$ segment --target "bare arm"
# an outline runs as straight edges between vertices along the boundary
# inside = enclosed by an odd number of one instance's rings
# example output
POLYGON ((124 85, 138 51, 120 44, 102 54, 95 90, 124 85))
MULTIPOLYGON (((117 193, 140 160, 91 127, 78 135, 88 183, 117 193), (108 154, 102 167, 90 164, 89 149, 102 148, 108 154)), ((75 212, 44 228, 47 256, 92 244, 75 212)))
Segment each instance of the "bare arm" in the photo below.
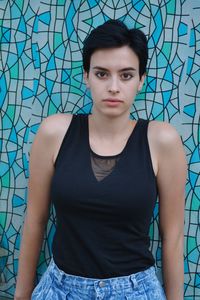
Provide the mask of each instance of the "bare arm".
POLYGON ((54 171, 54 166, 53 162, 56 149, 58 149, 62 139, 71 119, 70 115, 66 117, 66 115, 60 116, 54 115, 45 119, 42 123, 38 131, 31 148, 29 170, 30 168, 30 175, 28 185, 28 196, 27 211, 23 231, 23 236, 20 249, 19 266, 18 270, 17 283, 14 300, 26 300, 31 299, 31 295, 34 288, 34 284, 37 264, 42 243, 45 227, 48 220, 50 203, 50 196, 49 194, 51 181, 54 171))
POLYGON ((157 128, 157 144, 158 166, 157 182, 159 194, 159 206, 160 230, 162 241, 162 252, 163 272, 163 276, 165 291, 168 300, 183 300, 184 276, 183 254, 184 250, 184 218, 185 196, 185 190, 187 167, 185 155, 180 137, 174 128, 169 124, 165 123, 159 124, 156 121, 158 127, 157 128))

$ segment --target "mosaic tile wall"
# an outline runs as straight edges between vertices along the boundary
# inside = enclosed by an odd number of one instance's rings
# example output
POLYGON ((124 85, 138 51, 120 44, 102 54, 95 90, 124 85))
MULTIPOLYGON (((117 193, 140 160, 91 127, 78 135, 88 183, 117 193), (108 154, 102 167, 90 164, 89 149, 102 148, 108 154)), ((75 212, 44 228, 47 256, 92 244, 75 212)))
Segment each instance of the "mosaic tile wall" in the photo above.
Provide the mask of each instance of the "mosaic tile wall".
MULTIPOLYGON (((13 299, 17 269, 21 232, 26 205, 29 153, 32 141, 43 118, 47 116, 58 112, 87 113, 91 108, 91 97, 86 91, 83 81, 81 55, 82 42, 92 28, 111 18, 123 20, 129 27, 140 28, 149 38, 149 48, 148 75, 143 90, 137 97, 132 109, 132 117, 137 119, 137 117, 168 121, 177 129, 182 138, 187 156, 188 164, 188 175, 186 189, 185 231, 185 299, 200 299, 200 248, 199 215, 200 193, 200 151, 199 147, 200 135, 200 27, 200 2, 191 0, 120 0, 116 1, 106 0, 79 0, 75 1, 61 0, 11 0, 5 1, 0 0, 0 193, 0 299, 7 297, 13 299)), ((50 260, 52 236, 55 230, 55 214, 52 208, 44 240, 37 272, 38 281, 50 260)), ((152 242, 151 247, 157 261, 158 269, 161 270, 161 244, 158 238, 158 207, 156 204, 150 232, 152 242)))

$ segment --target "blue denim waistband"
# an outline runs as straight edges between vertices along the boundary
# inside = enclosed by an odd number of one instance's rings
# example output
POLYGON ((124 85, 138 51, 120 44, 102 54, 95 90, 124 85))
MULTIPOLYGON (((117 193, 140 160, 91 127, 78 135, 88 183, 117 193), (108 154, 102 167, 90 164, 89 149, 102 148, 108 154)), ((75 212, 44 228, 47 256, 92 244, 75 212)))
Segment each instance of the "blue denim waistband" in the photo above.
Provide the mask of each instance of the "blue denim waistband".
POLYGON ((68 274, 61 270, 57 266, 52 258, 48 269, 50 274, 52 273, 60 283, 69 285, 69 286, 78 288, 80 289, 97 287, 105 288, 118 289, 124 289, 132 287, 136 288, 139 283, 141 283, 141 281, 145 281, 148 277, 156 276, 156 266, 154 265, 143 271, 132 274, 131 275, 116 277, 101 279, 85 277, 69 274, 68 274))

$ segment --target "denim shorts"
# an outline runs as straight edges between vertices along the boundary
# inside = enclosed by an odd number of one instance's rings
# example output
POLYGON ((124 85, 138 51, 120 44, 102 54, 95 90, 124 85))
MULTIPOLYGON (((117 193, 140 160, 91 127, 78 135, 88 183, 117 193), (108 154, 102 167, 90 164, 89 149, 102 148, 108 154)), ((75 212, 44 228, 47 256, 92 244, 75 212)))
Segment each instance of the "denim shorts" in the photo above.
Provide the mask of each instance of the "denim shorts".
POLYGON ((156 274, 156 267, 153 266, 143 271, 126 276, 115 277, 103 279, 89 278, 68 274, 59 269, 52 258, 50 263, 46 271, 43 275, 40 281, 33 291, 31 299, 36 300, 100 300, 166 300, 165 294, 156 274))

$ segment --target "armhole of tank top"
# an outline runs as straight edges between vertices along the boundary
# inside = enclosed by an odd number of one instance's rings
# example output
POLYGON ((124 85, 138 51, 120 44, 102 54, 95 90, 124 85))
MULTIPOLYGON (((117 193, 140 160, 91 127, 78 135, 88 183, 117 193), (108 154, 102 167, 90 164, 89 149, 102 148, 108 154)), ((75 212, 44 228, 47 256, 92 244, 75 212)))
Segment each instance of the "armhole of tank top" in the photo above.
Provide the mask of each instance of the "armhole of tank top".
POLYGON ((58 151, 57 156, 54 163, 54 168, 56 168, 60 155, 61 155, 64 143, 70 133, 71 129, 75 119, 76 115, 73 114, 69 125, 67 130, 66 133, 65 133, 61 143, 58 151))
POLYGON ((146 132, 145 130, 146 134, 146 138, 145 141, 146 139, 147 153, 149 154, 147 154, 149 158, 150 167, 152 172, 152 174, 155 180, 156 180, 156 175, 154 171, 152 159, 150 148, 149 140, 148 137, 148 133, 150 120, 145 120, 146 126, 146 132))

